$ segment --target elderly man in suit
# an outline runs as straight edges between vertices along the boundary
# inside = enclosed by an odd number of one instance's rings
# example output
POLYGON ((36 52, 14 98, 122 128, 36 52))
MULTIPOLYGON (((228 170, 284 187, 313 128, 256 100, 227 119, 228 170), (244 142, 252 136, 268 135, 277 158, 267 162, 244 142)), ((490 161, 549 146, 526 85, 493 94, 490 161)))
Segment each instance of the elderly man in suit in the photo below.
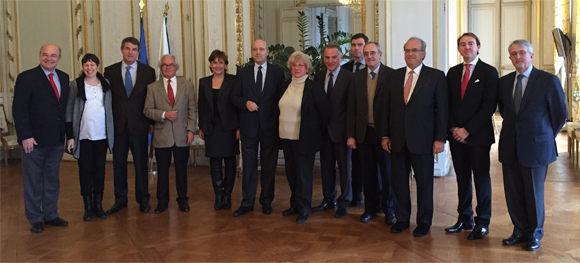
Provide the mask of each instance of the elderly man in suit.
POLYGON ((514 40, 508 48, 511 61, 517 70, 499 79, 499 109, 503 119, 503 123, 499 143, 499 160, 502 164, 505 195, 508 209, 514 228, 511 236, 503 240, 503 245, 513 245, 527 241, 526 250, 533 251, 540 248, 540 241, 545 233, 543 227, 545 218, 544 199, 544 184, 547 173, 548 165, 557 159, 557 154, 555 138, 564 124, 567 116, 564 93, 559 79, 552 74, 537 69, 531 64, 534 56, 532 44, 524 40, 514 40))
MULTIPOLYGON (((353 58, 352 60, 342 65, 342 68, 353 73, 366 67, 363 50, 368 41, 368 37, 362 33, 356 33, 351 38, 350 54, 353 58)), ((359 149, 351 149, 352 154, 349 160, 351 162, 352 194, 352 200, 350 206, 360 206, 363 202, 363 198, 362 193, 363 189, 362 174, 362 168, 359 155, 359 149)))
POLYGON ((489 225, 491 214, 491 208, 492 192, 490 176, 490 147, 495 141, 493 126, 491 116, 495 112, 497 103, 496 97, 497 91, 498 72, 495 68, 484 62, 478 58, 480 43, 479 39, 474 33, 465 33, 457 39, 458 50, 463 58, 464 62, 453 67, 447 72, 447 80, 449 96, 449 114, 448 135, 458 187, 458 202, 457 211, 459 215, 456 224, 445 229, 449 233, 461 232, 463 230, 473 230, 468 236, 469 240, 481 239, 489 233, 489 225), (476 191, 477 202, 475 224, 475 229, 472 205, 472 172, 476 191))
POLYGON ((338 198, 338 208, 335 213, 336 218, 345 216, 348 212, 349 206, 352 199, 351 170, 351 166, 350 162, 352 151, 346 144, 346 116, 349 86, 351 84, 352 72, 340 67, 340 62, 344 59, 340 46, 331 43, 326 46, 323 51, 323 58, 326 68, 316 73, 313 81, 323 84, 328 98, 331 104, 331 114, 330 121, 327 128, 322 135, 322 143, 320 153, 321 171, 323 194, 324 198, 321 204, 311 209, 316 212, 335 208, 337 199, 336 174, 336 165, 338 165, 340 180, 341 194, 338 198))
POLYGON ((65 113, 69 90, 69 76, 65 73, 56 69, 61 57, 60 47, 50 44, 42 46, 39 54, 40 66, 20 73, 17 78, 14 91, 13 114, 18 140, 24 151, 22 155, 22 166, 24 193, 24 200, 26 216, 31 225, 30 232, 39 233, 44 230, 44 225, 67 226, 68 222, 58 217, 57 206, 60 189, 59 176, 59 169, 64 151, 65 131, 65 113))
POLYGON ((284 72, 278 67, 266 61, 269 53, 266 42, 262 40, 257 40, 252 43, 252 57, 255 63, 241 69, 237 72, 238 82, 231 95, 232 103, 240 110, 240 132, 242 147, 243 168, 242 189, 243 199, 239 208, 233 213, 234 217, 241 216, 253 210, 257 188, 258 174, 258 151, 260 152, 261 168, 260 180, 261 186, 261 192, 259 200, 264 214, 268 215, 272 213, 271 203, 274 197, 274 177, 276 170, 279 149, 278 144, 278 103, 281 96, 281 86, 284 79, 284 72))
POLYGON ((176 73, 179 67, 173 55, 167 54, 162 57, 159 63, 159 67, 163 76, 160 80, 148 85, 147 94, 143 112, 149 118, 155 121, 152 143, 155 148, 155 155, 158 166, 158 173, 157 194, 158 204, 154 211, 157 214, 161 213, 168 207, 169 199, 169 172, 172 154, 174 159, 175 167, 176 186, 178 195, 177 200, 180 211, 189 212, 190 208, 188 204, 187 189, 187 164, 189 157, 189 145, 193 140, 196 127, 197 109, 196 105, 194 84, 186 79, 176 79, 176 73))
POLYGON ((410 226, 411 205, 409 179, 412 167, 414 172, 417 186, 417 226, 413 232, 413 236, 420 237, 427 235, 432 224, 433 210, 433 189, 434 155, 443 152, 447 135, 448 119, 448 98, 447 85, 444 73, 439 70, 425 66, 423 62, 426 54, 426 43, 418 37, 411 37, 404 46, 406 67, 399 68, 392 74, 389 91, 386 95, 384 106, 387 114, 383 115, 382 126, 383 137, 382 142, 384 149, 392 153, 392 185, 396 200, 395 204, 397 221, 391 228, 391 233, 399 233, 410 226))
POLYGON ((346 134, 348 147, 359 150, 359 159, 362 165, 362 174, 365 199, 365 210, 360 219, 364 223, 369 222, 382 210, 385 214, 385 222, 391 225, 395 223, 395 219, 390 182, 390 163, 386 163, 390 156, 386 156, 381 146, 381 139, 380 122, 381 118, 384 93, 388 91, 388 81, 393 70, 381 63, 382 52, 378 43, 370 41, 364 48, 364 53, 367 69, 354 72, 348 96, 346 134))
POLYGON ((153 132, 153 122, 146 117, 143 112, 144 103, 147 93, 147 85, 155 81, 155 70, 149 66, 136 61, 140 48, 140 43, 136 38, 128 37, 122 40, 120 51, 123 55, 122 61, 109 66, 105 68, 104 75, 110 82, 112 93, 112 105, 115 131, 114 140, 113 158, 115 203, 106 213, 111 214, 115 213, 126 207, 128 202, 127 165, 128 152, 130 148, 135 166, 135 196, 141 212, 150 212, 149 202, 147 162, 148 154, 147 148, 148 144, 148 134, 153 132))

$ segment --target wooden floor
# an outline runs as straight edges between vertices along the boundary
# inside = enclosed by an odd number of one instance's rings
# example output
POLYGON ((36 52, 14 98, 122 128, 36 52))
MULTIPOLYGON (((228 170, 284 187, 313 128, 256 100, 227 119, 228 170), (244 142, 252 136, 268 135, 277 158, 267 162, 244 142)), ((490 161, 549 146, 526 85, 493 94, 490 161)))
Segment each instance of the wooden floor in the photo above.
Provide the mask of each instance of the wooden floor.
MULTIPOLYGON (((391 234, 381 215, 368 224, 360 223, 359 218, 363 211, 362 207, 353 208, 345 218, 335 219, 332 211, 312 213, 308 222, 301 225, 295 224, 295 217, 282 217, 281 212, 288 207, 290 193, 283 171, 279 170, 276 180, 276 196, 273 203, 274 214, 263 215, 258 203, 255 211, 238 218, 231 217, 241 200, 241 180, 237 179, 233 197, 233 209, 213 211, 213 195, 208 167, 189 167, 189 192, 191 212, 185 213, 178 211, 176 202, 172 201, 168 210, 161 214, 139 212, 137 204, 132 201, 128 208, 103 220, 97 219, 86 223, 82 219, 83 209, 76 162, 63 162, 60 170, 61 190, 58 215, 69 221, 69 226, 61 228, 48 226, 42 234, 31 234, 24 210, 20 160, 10 160, 7 169, 2 162, 1 175, 1 258, 2 262, 213 262, 512 262, 580 262, 580 198, 579 175, 569 160, 564 133, 558 139, 560 154, 558 161, 550 165, 546 185, 546 213, 545 234, 540 251, 526 252, 522 246, 503 246, 500 241, 512 233, 512 225, 506 209, 500 164, 497 160, 497 145, 492 146, 492 160, 493 210, 489 236, 482 240, 470 241, 466 239, 468 232, 446 234, 444 228, 455 223, 457 198, 454 172, 444 178, 435 178, 434 193, 434 219, 430 234, 421 238, 414 238, 411 233, 414 226, 400 234, 391 234)), ((107 210, 114 203, 112 163, 107 163, 107 173, 104 205, 107 210)), ((322 200, 321 179, 315 177, 313 202, 316 206, 322 200)), ((132 169, 129 169, 130 200, 134 200, 132 169)), ((154 182, 150 187, 152 208, 156 206, 154 182)), ((175 189, 171 186, 171 199, 176 198, 175 189)))

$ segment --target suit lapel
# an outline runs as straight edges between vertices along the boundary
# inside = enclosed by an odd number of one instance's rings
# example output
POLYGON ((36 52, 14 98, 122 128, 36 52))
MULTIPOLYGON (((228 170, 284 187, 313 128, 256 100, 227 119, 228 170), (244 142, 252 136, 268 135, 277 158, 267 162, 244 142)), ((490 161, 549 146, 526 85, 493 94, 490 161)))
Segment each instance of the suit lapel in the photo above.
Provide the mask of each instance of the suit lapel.
MULTIPOLYGON (((50 82, 48 77, 45 73, 41 66, 38 66, 38 73, 43 77, 41 78, 40 78, 43 85, 52 95, 51 97, 58 101, 56 94, 52 85, 50 82)), ((59 77, 56 70, 54 70, 54 72, 56 76, 53 75, 53 79, 54 77, 58 77, 60 83, 60 75, 59 77)), ((61 93, 63 89, 62 88, 63 85, 61 85, 61 93)))
MULTIPOLYGON (((186 96, 184 90, 185 92, 185 81, 181 79, 177 78, 176 79, 178 89, 179 87, 180 96, 176 96, 174 91, 174 104, 175 106, 179 105, 180 101, 182 100, 183 96, 186 96)), ((169 102, 169 99, 168 100, 169 102)))
POLYGON ((307 79, 305 82, 305 86, 303 91, 303 95, 301 105, 301 116, 304 116, 304 112, 305 113, 303 109, 307 109, 307 107, 310 97, 312 87, 311 82, 307 79))
POLYGON ((375 101, 379 93, 380 89, 379 87, 383 87, 383 85, 387 78, 386 66, 385 66, 381 63, 379 67, 379 72, 375 90, 375 101))
POLYGON ((210 112, 210 114, 213 114, 214 109, 213 100, 212 81, 212 77, 204 79, 204 86, 206 97, 207 102, 209 106, 210 112))
POLYGON ((516 72, 514 71, 507 76, 508 80, 507 82, 509 85, 510 86, 506 87, 508 93, 507 96, 507 104, 509 104, 510 105, 505 105, 504 103, 504 107, 509 107, 513 113, 514 112, 516 115, 515 108, 513 99, 514 87, 514 83, 516 72))
POLYGON ((409 99, 407 104, 410 104, 413 99, 417 96, 418 92, 422 89, 426 82, 429 77, 428 75, 429 73, 428 68, 424 65, 423 65, 417 81, 410 98, 409 99))
POLYGON ((255 95, 255 98, 260 98, 262 93, 257 91, 255 75, 254 69, 255 65, 254 63, 250 68, 249 66, 249 71, 247 75, 246 73, 247 82, 250 83, 251 88, 250 88, 252 93, 255 95))
POLYGON ((535 85, 537 77, 538 76, 537 71, 535 67, 533 67, 531 72, 527 83, 525 89, 522 99, 520 107, 518 113, 522 111, 530 100, 531 96, 533 96, 533 92, 535 91, 535 85))
MULTIPOLYGON (((127 98, 128 100, 129 96, 128 97, 126 93, 125 86, 123 79, 122 72, 123 62, 119 62, 118 65, 118 67, 113 69, 114 73, 114 76, 116 76, 118 84, 117 86, 122 88, 120 89, 122 89, 120 93, 124 94, 123 96, 127 98)), ((113 87, 116 85, 112 85, 113 87)))
MULTIPOLYGON (((482 73, 483 67, 481 58, 475 66, 467 85, 463 100, 464 102, 466 97, 471 96, 469 95, 475 91, 473 91, 474 85, 476 80, 478 80, 482 73)), ((460 89, 459 95, 461 99, 461 85, 460 86, 459 85, 460 89)), ((462 80, 463 76, 461 76, 462 80)), ((461 84, 461 80, 460 83, 461 84)))

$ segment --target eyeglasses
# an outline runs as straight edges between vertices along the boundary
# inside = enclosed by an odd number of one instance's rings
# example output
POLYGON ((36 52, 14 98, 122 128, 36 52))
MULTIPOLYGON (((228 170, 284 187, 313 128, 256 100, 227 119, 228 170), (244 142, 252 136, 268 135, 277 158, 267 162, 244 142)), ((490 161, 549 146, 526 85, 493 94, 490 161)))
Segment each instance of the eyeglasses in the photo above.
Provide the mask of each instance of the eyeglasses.
POLYGON ((404 53, 417 53, 423 51, 424 51, 426 50, 412 49, 404 49, 404 53))
POLYGON ((171 68, 176 67, 176 64, 161 64, 161 67, 171 68))
POLYGON ((517 55, 522 56, 526 56, 524 55, 528 54, 528 52, 524 50, 520 50, 519 52, 512 52, 508 53, 510 54, 510 57, 516 57, 517 55))

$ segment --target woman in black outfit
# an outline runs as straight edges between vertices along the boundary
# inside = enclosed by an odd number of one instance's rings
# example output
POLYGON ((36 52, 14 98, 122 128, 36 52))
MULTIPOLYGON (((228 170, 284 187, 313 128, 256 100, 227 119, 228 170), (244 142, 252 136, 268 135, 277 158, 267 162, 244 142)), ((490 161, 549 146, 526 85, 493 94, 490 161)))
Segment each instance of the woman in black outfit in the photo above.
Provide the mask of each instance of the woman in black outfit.
POLYGON ((238 114, 234 106, 230 100, 230 95, 237 82, 237 78, 233 75, 225 73, 228 62, 227 55, 222 51, 218 50, 214 50, 209 57, 210 67, 213 75, 199 79, 199 96, 198 103, 199 125, 199 134, 200 138, 205 140, 205 149, 206 157, 210 157, 210 170, 215 196, 214 210, 227 209, 231 208, 231 193, 235 182, 236 164, 236 155, 239 154, 239 143, 238 114), (222 176, 222 159, 225 164, 225 172, 222 176))

